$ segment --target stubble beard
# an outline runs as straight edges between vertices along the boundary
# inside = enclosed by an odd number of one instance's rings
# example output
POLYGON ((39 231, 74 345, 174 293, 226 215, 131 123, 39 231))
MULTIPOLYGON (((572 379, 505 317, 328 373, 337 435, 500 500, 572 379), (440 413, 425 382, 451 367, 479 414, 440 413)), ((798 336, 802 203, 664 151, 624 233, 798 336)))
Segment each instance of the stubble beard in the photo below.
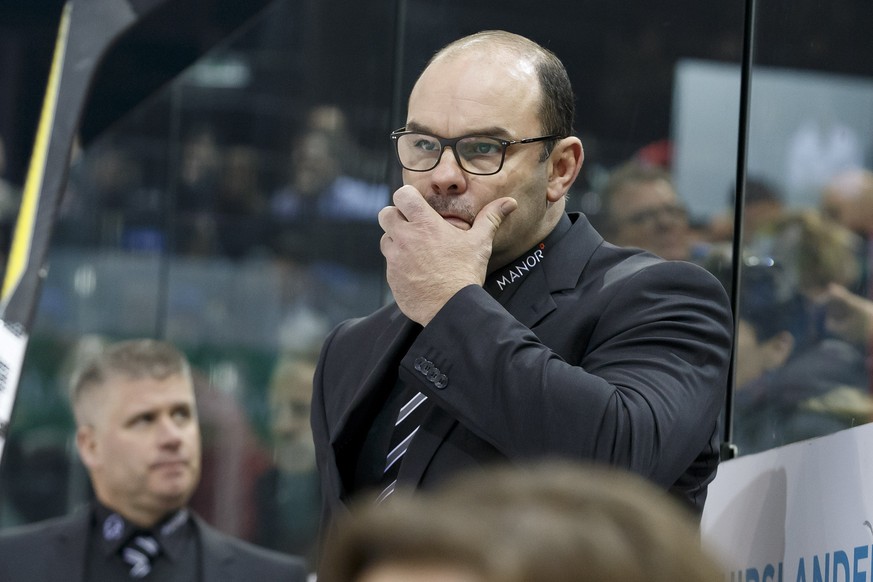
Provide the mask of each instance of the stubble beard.
POLYGON ((444 196, 442 195, 432 194, 426 197, 428 204, 438 213, 442 215, 448 214, 457 216, 472 225, 476 217, 476 213, 473 212, 469 205, 461 203, 456 197, 444 196))

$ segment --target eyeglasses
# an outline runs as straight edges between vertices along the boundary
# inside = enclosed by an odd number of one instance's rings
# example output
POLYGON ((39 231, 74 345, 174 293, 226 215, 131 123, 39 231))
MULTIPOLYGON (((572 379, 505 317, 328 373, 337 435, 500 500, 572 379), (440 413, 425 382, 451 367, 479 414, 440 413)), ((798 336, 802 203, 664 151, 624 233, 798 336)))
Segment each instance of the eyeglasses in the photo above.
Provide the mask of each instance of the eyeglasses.
POLYGON ((410 131, 401 128, 389 134, 394 143, 397 156, 402 167, 410 171, 423 172, 434 169, 440 162, 442 154, 446 147, 450 147, 459 166, 465 172, 476 175, 490 175, 498 173, 502 168, 505 158, 506 148, 512 145, 521 145, 563 138, 557 134, 519 140, 506 140, 490 136, 468 135, 455 138, 444 138, 428 133, 410 131))

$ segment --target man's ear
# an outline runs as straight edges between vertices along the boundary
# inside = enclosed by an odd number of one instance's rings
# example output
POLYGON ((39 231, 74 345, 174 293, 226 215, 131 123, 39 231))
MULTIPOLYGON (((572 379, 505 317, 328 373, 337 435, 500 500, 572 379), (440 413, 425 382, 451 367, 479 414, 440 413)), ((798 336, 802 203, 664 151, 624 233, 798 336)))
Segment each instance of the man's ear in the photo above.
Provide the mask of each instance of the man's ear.
POLYGON ((581 169, 584 158, 584 153, 581 141, 573 135, 558 141, 548 160, 549 168, 547 196, 549 202, 553 203, 558 201, 565 196, 576 179, 581 169))
POLYGON ((93 427, 89 425, 78 426, 76 433, 76 444, 79 455, 84 465, 89 469, 95 466, 98 462, 98 458, 97 444, 93 427))

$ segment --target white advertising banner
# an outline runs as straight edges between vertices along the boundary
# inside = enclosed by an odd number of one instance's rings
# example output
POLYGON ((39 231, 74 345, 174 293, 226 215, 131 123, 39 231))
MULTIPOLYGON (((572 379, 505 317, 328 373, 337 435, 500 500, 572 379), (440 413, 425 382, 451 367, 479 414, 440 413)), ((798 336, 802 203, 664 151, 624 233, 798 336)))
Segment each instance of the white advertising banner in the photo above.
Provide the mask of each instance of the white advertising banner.
POLYGON ((733 582, 873 582, 873 425, 865 425, 831 435, 728 461, 720 465, 717 477, 710 487, 701 525, 704 543, 721 558, 726 567, 725 581, 733 582))

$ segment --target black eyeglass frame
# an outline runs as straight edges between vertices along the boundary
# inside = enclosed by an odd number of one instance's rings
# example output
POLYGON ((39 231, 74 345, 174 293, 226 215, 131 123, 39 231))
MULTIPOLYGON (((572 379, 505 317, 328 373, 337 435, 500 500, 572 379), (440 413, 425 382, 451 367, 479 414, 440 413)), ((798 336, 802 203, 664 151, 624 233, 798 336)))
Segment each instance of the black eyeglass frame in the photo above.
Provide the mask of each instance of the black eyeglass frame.
POLYGON ((415 172, 425 172, 430 171, 437 167, 446 148, 450 147, 457 164, 464 172, 474 175, 493 175, 499 173, 504 164, 507 148, 512 145, 522 145, 544 141, 564 139, 566 136, 555 134, 518 140, 507 140, 497 137, 478 134, 468 134, 454 138, 446 138, 422 131, 415 131, 400 128, 391 132, 390 137, 394 143, 396 156, 400 164, 404 169, 415 172), (469 171, 459 157, 456 145, 460 141, 471 137, 485 137, 492 139, 501 144, 501 160, 496 170, 486 173, 469 171), (403 136, 411 134, 421 135, 433 138, 440 143, 440 151, 433 165, 426 169, 415 169, 405 166, 400 157, 398 139, 403 136))

